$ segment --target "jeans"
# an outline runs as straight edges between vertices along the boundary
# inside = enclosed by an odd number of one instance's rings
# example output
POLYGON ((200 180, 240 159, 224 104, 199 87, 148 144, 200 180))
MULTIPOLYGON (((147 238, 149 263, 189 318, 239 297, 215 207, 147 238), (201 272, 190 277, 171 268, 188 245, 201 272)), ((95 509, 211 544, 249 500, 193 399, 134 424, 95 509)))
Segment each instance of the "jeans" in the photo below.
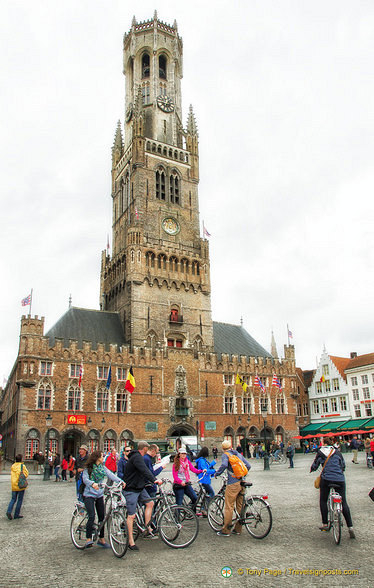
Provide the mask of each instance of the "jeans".
MULTIPOLYGON (((98 519, 99 523, 104 520, 105 514, 105 506, 103 497, 98 498, 88 497, 83 498, 88 515, 88 521, 86 527, 86 538, 91 540, 93 532, 93 526, 95 519, 95 507, 98 515, 98 519)), ((102 538, 104 537, 104 526, 100 530, 99 537, 102 538)))
POLYGON ((19 490, 21 491, 12 491, 12 497, 10 502, 8 506, 7 513, 12 514, 12 510, 16 502, 16 506, 14 518, 18 518, 19 517, 22 504, 24 496, 24 490, 19 490))
POLYGON ((345 482, 337 482, 327 481, 321 478, 320 489, 320 508, 322 520, 323 525, 328 523, 328 511, 327 502, 330 490, 329 485, 333 483, 336 488, 337 492, 341 495, 342 499, 342 505, 343 515, 345 519, 346 523, 348 527, 352 527, 352 520, 350 510, 348 504, 346 500, 346 487, 345 482))
POLYGON ((215 494, 213 489, 211 485, 212 484, 202 484, 202 485, 206 492, 209 496, 209 497, 213 497, 215 494))
POLYGON ((182 486, 173 484, 173 489, 176 499, 176 504, 178 505, 182 505, 184 494, 186 494, 191 500, 192 504, 195 504, 197 500, 197 496, 191 485, 186 484, 188 485, 182 486))

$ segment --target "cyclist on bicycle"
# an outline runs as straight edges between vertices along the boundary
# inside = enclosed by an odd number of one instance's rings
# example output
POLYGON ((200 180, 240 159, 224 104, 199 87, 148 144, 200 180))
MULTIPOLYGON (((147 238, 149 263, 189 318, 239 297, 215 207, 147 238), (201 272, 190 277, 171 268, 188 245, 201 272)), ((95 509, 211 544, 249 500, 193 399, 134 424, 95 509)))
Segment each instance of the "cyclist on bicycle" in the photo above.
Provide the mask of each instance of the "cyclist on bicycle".
POLYGON ((228 439, 222 442, 223 455, 222 453, 222 464, 216 472, 215 477, 217 477, 222 474, 225 469, 229 472, 225 494, 224 524, 221 530, 216 534, 227 537, 232 533, 236 535, 240 535, 242 530, 242 525, 239 523, 236 524, 234 529, 230 532, 232 521, 233 512, 235 504, 238 514, 241 510, 243 501, 244 490, 240 483, 242 479, 239 479, 233 475, 233 470, 229 462, 229 458, 227 453, 238 456, 248 469, 248 471, 251 467, 250 463, 240 454, 232 448, 232 443, 228 439))
POLYGON ((132 450, 129 454, 129 458, 124 473, 124 480, 126 483, 126 488, 124 495, 126 500, 128 533, 129 539, 129 549, 135 551, 139 551, 138 547, 135 543, 133 536, 133 526, 138 502, 145 505, 145 512, 144 517, 147 530, 145 537, 150 538, 155 538, 150 524, 154 503, 145 488, 147 483, 163 484, 160 480, 157 480, 144 461, 144 457, 149 448, 149 444, 145 441, 139 441, 137 450, 132 450))
POLYGON ((328 531, 328 508, 327 504, 330 488, 329 486, 333 484, 337 491, 342 496, 342 507, 343 513, 349 532, 350 538, 354 539, 355 535, 352 524, 352 520, 350 510, 346 498, 346 486, 344 473, 345 467, 345 462, 341 453, 334 446, 334 439, 327 437, 323 439, 321 447, 318 450, 315 459, 310 468, 310 472, 317 470, 320 465, 326 464, 321 474, 320 491, 320 508, 322 520, 322 526, 319 527, 321 531, 328 531))
POLYGON ((195 468, 189 460, 188 461, 186 448, 183 444, 179 449, 174 461, 172 469, 173 479, 174 480, 173 489, 176 499, 176 504, 181 506, 185 494, 190 498, 193 508, 197 500, 197 496, 191 485, 189 472, 190 470, 196 474, 200 474, 204 472, 204 470, 195 468))
MULTIPOLYGON (((103 480, 107 477, 116 482, 121 482, 121 479, 103 465, 104 458, 102 452, 98 450, 91 453, 86 462, 82 477, 84 487, 83 498, 88 515, 88 519, 86 527, 86 548, 92 547, 93 543, 92 537, 93 531, 93 526, 95 518, 95 507, 98 517, 99 523, 104 520, 105 515, 104 494, 104 489, 102 486, 103 480)), ((104 535, 104 527, 101 527, 97 544, 105 548, 109 548, 109 545, 105 542, 104 535)))

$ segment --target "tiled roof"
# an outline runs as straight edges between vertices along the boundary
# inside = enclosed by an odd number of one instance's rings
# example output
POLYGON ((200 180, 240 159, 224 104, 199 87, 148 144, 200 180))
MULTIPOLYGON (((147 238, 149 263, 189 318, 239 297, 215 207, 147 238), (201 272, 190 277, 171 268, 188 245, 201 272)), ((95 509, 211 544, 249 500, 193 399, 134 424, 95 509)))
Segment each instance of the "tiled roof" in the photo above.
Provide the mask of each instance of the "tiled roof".
POLYGON ((233 355, 241 355, 251 357, 272 357, 270 353, 265 350, 260 344, 255 341, 243 327, 236 325, 218 322, 213 322, 214 346, 214 350, 220 357, 222 353, 233 355))
POLYGON ((351 360, 350 358, 346 358, 331 356, 330 354, 330 358, 335 365, 341 375, 345 380, 346 378, 344 371, 351 360))
POLYGON ((303 370, 303 376, 306 390, 307 389, 311 386, 315 373, 316 370, 303 370))
POLYGON ((82 347, 82 342, 87 341, 92 343, 92 348, 96 349, 98 343, 103 343, 108 351, 110 344, 116 344, 119 346, 125 345, 125 338, 120 318, 119 313, 71 307, 46 334, 49 338, 51 347, 53 346, 56 338, 62 338, 64 341, 64 346, 68 348, 70 339, 77 340, 79 347, 82 347))
POLYGON ((365 354, 354 358, 349 360, 349 362, 345 369, 350 369, 368 365, 370 365, 374 364, 374 353, 368 353, 370 354, 365 354))

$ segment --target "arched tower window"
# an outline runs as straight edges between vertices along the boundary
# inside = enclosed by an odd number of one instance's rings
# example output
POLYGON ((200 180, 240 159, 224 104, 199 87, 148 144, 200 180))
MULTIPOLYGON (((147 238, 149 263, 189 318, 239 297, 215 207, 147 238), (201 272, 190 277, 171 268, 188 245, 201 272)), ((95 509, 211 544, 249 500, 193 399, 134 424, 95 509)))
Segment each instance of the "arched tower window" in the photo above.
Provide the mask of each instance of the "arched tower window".
POLYGON ((158 257, 158 268, 161 269, 166 269, 166 256, 163 254, 159 254, 158 257))
POLYGON ((179 179, 177 175, 175 174, 171 174, 170 177, 170 200, 172 203, 179 204, 179 179))
POLYGON ((146 263, 147 267, 151 267, 154 268, 155 264, 155 254, 152 252, 147 252, 146 255, 146 263))
POLYGON ((165 173, 162 171, 157 170, 156 173, 156 198, 160 199, 165 201, 166 196, 165 187, 165 173))
POLYGON ((163 79, 167 79, 167 60, 165 56, 164 55, 160 55, 159 58, 159 78, 163 79))
POLYGON ((149 54, 145 53, 144 53, 142 57, 142 78, 146 78, 150 77, 150 58, 149 54))
POLYGON ((143 105, 147 105, 150 104, 150 86, 149 82, 146 82, 142 84, 142 99, 143 105))

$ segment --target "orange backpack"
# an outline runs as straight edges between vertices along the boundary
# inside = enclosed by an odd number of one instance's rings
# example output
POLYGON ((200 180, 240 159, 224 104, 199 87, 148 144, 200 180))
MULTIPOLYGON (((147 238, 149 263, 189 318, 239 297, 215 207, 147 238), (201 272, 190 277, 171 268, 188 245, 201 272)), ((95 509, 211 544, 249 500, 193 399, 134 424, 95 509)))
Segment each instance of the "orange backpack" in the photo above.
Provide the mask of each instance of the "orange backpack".
POLYGON ((243 477, 248 473, 248 469, 244 463, 237 455, 228 453, 229 452, 224 453, 228 456, 229 462, 232 468, 233 472, 233 477, 235 477, 239 479, 243 477))

